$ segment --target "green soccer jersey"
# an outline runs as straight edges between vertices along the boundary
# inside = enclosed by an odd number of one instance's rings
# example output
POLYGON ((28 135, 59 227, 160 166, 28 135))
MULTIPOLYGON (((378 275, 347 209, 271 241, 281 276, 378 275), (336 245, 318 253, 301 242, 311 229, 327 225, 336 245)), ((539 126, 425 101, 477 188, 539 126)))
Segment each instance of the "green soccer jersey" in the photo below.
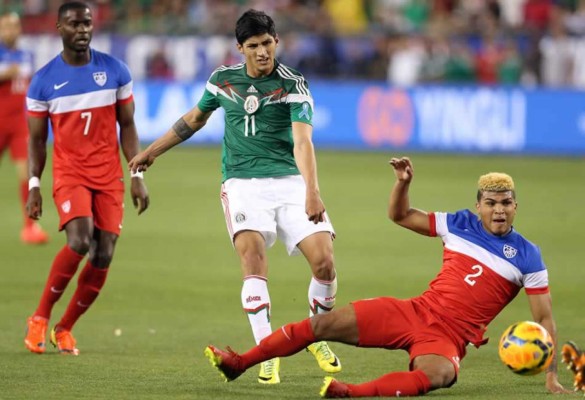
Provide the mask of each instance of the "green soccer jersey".
POLYGON ((254 78, 247 75, 245 63, 217 68, 208 80, 204 94, 198 104, 199 109, 205 113, 221 107, 225 110, 225 129, 222 147, 222 181, 235 177, 240 178, 274 177, 299 174, 293 153, 292 122, 312 123, 313 111, 313 100, 306 81, 300 73, 275 61, 275 67, 272 73, 266 77, 254 78))

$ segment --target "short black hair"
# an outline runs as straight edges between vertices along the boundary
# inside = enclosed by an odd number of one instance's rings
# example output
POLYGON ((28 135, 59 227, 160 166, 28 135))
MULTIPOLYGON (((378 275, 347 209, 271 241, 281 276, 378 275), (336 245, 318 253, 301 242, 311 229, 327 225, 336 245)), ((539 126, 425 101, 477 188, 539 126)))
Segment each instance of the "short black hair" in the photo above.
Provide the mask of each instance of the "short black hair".
POLYGON ((243 14, 237 21, 235 31, 236 40, 241 45, 248 39, 253 36, 261 35, 267 33, 273 37, 276 37, 275 23, 272 18, 262 11, 258 11, 253 9, 250 9, 243 14))
POLYGON ((60 20, 69 10, 90 9, 89 5, 83 2, 77 1, 73 1, 64 3, 59 7, 58 12, 58 20, 60 20))

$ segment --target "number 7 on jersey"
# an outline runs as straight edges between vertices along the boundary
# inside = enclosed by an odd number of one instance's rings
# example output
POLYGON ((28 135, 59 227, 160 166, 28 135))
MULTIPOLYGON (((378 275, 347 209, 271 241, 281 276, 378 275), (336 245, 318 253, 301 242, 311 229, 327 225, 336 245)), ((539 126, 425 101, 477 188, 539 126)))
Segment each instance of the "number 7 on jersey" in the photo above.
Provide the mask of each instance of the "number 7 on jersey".
POLYGON ((86 111, 88 112, 82 112, 80 115, 82 119, 86 119, 83 136, 87 136, 88 135, 92 117, 92 112, 86 111))

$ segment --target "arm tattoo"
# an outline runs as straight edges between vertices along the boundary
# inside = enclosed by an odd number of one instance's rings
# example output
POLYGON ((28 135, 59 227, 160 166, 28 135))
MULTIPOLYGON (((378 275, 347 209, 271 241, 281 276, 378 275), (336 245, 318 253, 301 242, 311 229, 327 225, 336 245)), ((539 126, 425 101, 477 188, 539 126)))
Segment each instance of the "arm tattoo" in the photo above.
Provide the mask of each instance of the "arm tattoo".
POLYGON ((195 132, 195 130, 190 127, 184 120, 181 116, 174 124, 172 128, 177 136, 178 137, 183 141, 184 141, 190 138, 195 132))

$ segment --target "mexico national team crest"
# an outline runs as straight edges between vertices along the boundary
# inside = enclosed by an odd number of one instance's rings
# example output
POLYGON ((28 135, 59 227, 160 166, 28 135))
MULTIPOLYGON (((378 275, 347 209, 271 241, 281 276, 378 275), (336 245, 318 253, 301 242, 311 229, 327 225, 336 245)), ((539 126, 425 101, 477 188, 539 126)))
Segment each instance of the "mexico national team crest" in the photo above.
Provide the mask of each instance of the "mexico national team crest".
POLYGON ((506 244, 503 248, 503 251, 506 258, 510 259, 516 256, 518 250, 511 246, 506 244))
POLYGON ((252 113, 256 112, 259 107, 259 102, 257 97, 252 95, 251 95, 247 97, 245 101, 244 106, 245 111, 249 114, 254 114, 252 113))
POLYGON ((246 221, 246 215, 242 212, 237 212, 235 216, 235 222, 238 223, 242 223, 246 221))
POLYGON ((93 75, 94 80, 99 86, 103 86, 106 84, 107 80, 107 76, 105 71, 100 71, 102 72, 94 72, 93 75))

